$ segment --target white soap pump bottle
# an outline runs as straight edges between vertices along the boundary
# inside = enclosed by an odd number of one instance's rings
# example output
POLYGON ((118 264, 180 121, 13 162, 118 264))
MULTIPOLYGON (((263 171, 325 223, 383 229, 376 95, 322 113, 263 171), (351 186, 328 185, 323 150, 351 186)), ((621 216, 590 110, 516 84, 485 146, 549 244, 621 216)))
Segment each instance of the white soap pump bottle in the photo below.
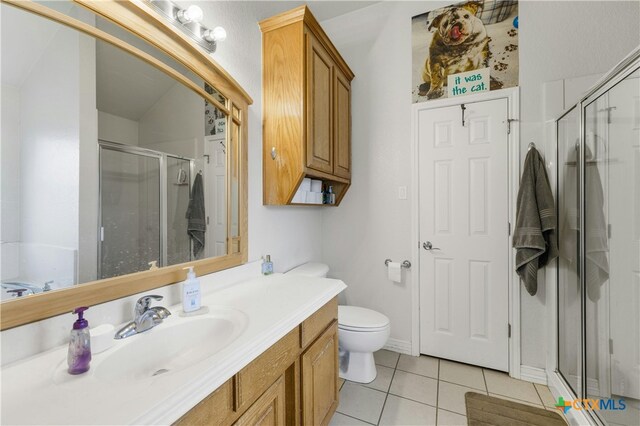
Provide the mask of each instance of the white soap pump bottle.
POLYGON ((183 282, 182 291, 182 296, 183 310, 185 313, 197 311, 201 308, 201 294, 199 281, 196 276, 192 266, 184 268, 188 270, 187 275, 187 279, 183 282))

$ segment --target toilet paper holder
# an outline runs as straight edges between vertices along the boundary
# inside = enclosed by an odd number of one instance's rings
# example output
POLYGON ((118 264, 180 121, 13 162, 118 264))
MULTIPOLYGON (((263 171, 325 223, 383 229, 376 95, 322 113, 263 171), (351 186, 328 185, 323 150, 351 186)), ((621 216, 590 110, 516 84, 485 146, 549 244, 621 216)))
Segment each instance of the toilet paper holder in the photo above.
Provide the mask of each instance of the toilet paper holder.
MULTIPOLYGON (((406 260, 402 262, 401 267, 406 269, 410 269, 411 267, 411 262, 407 260, 406 260)), ((385 266, 388 266, 389 263, 393 261, 390 259, 386 259, 385 262, 385 266)))

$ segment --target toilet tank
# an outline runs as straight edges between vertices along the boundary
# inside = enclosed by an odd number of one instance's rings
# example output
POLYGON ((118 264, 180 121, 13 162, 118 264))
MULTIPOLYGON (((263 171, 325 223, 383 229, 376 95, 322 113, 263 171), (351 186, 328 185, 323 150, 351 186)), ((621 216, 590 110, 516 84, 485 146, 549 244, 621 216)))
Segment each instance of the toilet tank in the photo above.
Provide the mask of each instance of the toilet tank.
POLYGON ((327 277, 329 269, 328 265, 322 263, 310 262, 296 267, 287 272, 287 274, 308 276, 315 277, 327 277))

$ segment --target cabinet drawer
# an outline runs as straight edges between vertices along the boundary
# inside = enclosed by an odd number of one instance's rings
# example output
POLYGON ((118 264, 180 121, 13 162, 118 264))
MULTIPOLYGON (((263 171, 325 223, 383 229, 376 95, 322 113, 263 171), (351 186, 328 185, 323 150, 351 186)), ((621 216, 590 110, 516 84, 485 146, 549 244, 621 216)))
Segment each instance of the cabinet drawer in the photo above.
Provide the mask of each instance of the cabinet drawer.
POLYGON ((299 344, 299 327, 296 327, 278 342, 272 346, 255 360, 236 375, 237 395, 236 410, 240 411, 254 400, 258 396, 262 394, 278 377, 282 375, 287 368, 296 361, 300 353, 299 344))
POLYGON ((233 379, 230 379, 203 400, 177 421, 173 425, 182 425, 186 426, 197 425, 227 424, 233 412, 233 379))
POLYGON ((301 347, 304 348, 315 340, 315 338, 321 334, 332 322, 338 318, 338 302, 336 297, 326 304, 310 317, 305 320, 301 325, 301 347))
POLYGON ((236 422, 234 426, 252 426, 256 425, 267 426, 271 425, 275 426, 284 425, 286 417, 286 406, 285 402, 286 394, 286 390, 284 376, 281 376, 236 422))

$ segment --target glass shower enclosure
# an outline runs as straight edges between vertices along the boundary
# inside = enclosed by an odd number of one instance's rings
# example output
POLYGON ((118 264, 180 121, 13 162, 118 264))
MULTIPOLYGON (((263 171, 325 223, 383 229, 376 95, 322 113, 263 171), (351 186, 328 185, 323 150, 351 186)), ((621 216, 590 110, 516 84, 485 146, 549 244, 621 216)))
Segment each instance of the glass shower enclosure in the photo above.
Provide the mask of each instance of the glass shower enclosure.
POLYGON ((583 410, 595 424, 640 425, 640 50, 624 61, 577 104, 556 121, 558 160, 557 204, 560 254, 557 267, 558 337, 557 371, 573 394, 570 398, 595 400, 598 408, 583 410))
POLYGON ((99 141, 100 175, 98 258, 98 278, 103 279, 150 269, 151 262, 155 262, 158 267, 183 263, 192 260, 191 240, 187 232, 188 221, 185 215, 188 206, 194 171, 194 160, 139 147, 99 141))

